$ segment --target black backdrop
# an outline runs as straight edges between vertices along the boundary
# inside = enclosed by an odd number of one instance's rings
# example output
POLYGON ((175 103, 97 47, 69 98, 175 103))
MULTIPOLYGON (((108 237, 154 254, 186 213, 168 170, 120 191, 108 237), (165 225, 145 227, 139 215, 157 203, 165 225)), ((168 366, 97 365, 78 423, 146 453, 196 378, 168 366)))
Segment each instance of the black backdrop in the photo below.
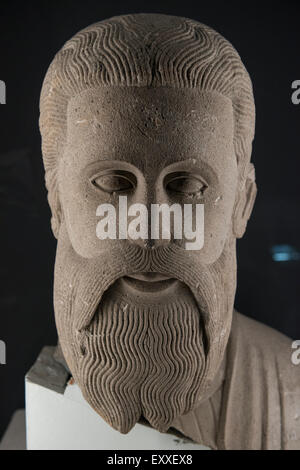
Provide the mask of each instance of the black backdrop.
POLYGON ((300 5, 292 1, 272 2, 217 2, 213 0, 164 3, 160 1, 62 1, 25 2, 21 4, 1 0, 0 9, 0 79, 7 83, 7 104, 0 106, 0 338, 7 344, 7 365, 0 365, 0 437, 14 409, 24 406, 24 376, 44 344, 55 344, 56 338, 52 302, 53 269, 56 245, 49 226, 50 215, 44 187, 38 126, 38 103, 42 80, 55 53, 75 32, 94 22, 118 14, 141 12, 167 13, 194 18, 215 28, 236 46, 253 80, 257 109, 257 122, 253 158, 257 173, 258 195, 254 212, 245 237, 238 244, 238 283, 236 306, 243 313, 276 328, 295 339, 300 339, 299 290, 300 261, 299 186, 299 128, 300 106, 293 105, 291 99, 291 83, 300 78, 299 51, 300 41, 300 5))

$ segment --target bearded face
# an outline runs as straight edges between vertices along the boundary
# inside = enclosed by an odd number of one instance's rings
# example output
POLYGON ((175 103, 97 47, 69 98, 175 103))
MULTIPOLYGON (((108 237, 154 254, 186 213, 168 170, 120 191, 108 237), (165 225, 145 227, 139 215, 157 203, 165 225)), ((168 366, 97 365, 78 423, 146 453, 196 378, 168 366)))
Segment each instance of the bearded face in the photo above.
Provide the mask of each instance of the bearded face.
POLYGON ((55 271, 55 315, 61 345, 67 362, 87 401, 110 425, 124 433, 128 432, 143 415, 155 429, 166 431, 176 418, 191 411, 205 398, 222 363, 230 330, 235 288, 235 239, 233 233, 233 218, 238 182, 237 162, 233 146, 234 122, 231 101, 218 93, 191 89, 116 87, 98 87, 81 93, 69 102, 67 113, 67 137, 63 155, 58 168, 59 195, 62 212, 55 271), (186 251, 184 238, 136 240, 129 239, 99 240, 96 235, 97 218, 96 213, 99 204, 112 204, 118 211, 119 195, 127 195, 128 204, 141 203, 150 208, 151 204, 204 204, 204 247, 200 250, 186 251))

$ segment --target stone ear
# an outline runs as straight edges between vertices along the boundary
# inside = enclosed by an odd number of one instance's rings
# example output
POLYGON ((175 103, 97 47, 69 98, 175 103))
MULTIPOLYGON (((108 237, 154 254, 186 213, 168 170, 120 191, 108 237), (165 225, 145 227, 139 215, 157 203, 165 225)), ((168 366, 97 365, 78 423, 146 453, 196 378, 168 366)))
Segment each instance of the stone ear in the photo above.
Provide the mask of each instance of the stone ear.
POLYGON ((246 229, 247 223, 252 211, 256 197, 257 189, 255 181, 255 171, 254 167, 251 162, 248 167, 248 171, 246 176, 243 180, 242 185, 238 190, 233 217, 233 232, 236 238, 241 238, 244 234, 246 229))

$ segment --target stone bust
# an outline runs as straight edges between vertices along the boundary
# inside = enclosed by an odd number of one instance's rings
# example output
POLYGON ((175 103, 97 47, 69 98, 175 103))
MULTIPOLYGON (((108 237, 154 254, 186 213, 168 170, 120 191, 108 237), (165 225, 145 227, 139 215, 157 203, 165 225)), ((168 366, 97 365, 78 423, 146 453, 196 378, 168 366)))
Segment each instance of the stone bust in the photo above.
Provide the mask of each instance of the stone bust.
POLYGON ((243 236, 254 204, 256 190, 254 166, 250 161, 255 122, 255 108, 250 78, 238 54, 231 44, 211 28, 190 19, 156 14, 136 14, 116 17, 91 25, 77 34, 58 52, 48 70, 41 94, 40 121, 47 190, 52 213, 52 229, 58 241, 55 270, 54 293, 55 315, 61 351, 72 374, 90 405, 113 427, 126 434, 141 418, 163 433, 173 428, 194 441, 216 449, 300 449, 300 370, 291 363, 291 341, 279 333, 234 311, 236 280, 236 239, 243 236), (162 237, 102 239, 96 236, 97 209, 100 204, 110 204, 118 210, 121 195, 127 197, 128 204, 143 204, 146 208, 154 204, 205 205, 204 242, 200 250, 185 250, 184 240, 170 234, 169 241, 162 237))

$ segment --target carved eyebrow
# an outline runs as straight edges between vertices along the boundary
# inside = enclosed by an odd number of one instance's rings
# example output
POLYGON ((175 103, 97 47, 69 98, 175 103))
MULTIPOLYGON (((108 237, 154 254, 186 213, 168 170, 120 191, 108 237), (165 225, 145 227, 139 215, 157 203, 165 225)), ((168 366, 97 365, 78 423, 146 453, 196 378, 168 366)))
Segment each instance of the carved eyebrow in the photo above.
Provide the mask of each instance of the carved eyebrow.
POLYGON ((131 163, 125 160, 116 160, 106 159, 104 160, 96 159, 92 162, 89 162, 81 171, 81 173, 89 178, 95 175, 99 172, 114 171, 128 172, 133 174, 136 177, 141 174, 141 172, 138 167, 131 163))
POLYGON ((178 167, 183 166, 186 168, 193 168, 193 166, 195 167, 200 163, 198 159, 196 158, 190 158, 183 160, 179 160, 175 162, 170 163, 166 166, 164 167, 164 171, 168 170, 169 168, 172 169, 174 168, 175 169, 178 167))
POLYGON ((160 177, 165 178, 170 173, 174 173, 180 171, 189 172, 193 176, 198 177, 202 180, 208 185, 218 181, 219 177, 217 169, 212 166, 210 162, 202 160, 193 156, 190 158, 171 163, 164 167, 160 174, 160 177))

